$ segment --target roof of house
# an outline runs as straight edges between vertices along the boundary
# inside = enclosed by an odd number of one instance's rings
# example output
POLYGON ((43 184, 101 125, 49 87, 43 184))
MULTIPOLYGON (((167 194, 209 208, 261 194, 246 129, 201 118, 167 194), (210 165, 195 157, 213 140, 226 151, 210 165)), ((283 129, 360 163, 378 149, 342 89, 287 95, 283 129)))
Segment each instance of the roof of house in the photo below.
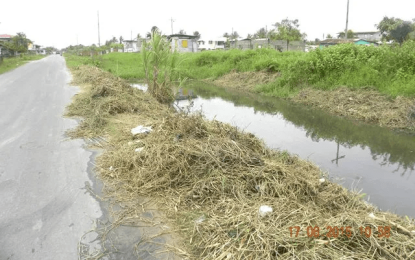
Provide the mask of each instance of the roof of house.
POLYGON ((13 36, 9 34, 0 34, 0 38, 6 39, 4 38, 10 39, 8 38, 13 38, 13 36))
POLYGON ((364 41, 371 43, 379 43, 375 41, 372 41, 364 39, 325 39, 327 40, 320 41, 320 45, 323 44, 332 44, 349 43, 353 43, 361 40, 364 41))
POLYGON ((320 44, 331 44, 348 43, 352 43, 360 39, 324 39, 326 40, 320 41, 320 44))
POLYGON ((191 39, 197 38, 198 37, 193 35, 179 34, 171 34, 173 35, 168 35, 167 38, 178 37, 178 38, 191 39))
POLYGON ((372 31, 368 32, 352 32, 355 34, 371 34, 380 33, 380 31, 372 31))

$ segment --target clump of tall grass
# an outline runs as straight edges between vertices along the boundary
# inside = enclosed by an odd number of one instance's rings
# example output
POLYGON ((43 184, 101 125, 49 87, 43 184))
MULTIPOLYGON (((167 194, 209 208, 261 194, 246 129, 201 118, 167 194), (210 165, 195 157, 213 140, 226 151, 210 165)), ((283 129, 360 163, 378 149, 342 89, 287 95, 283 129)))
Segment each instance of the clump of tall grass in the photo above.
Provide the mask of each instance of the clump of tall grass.
POLYGON ((374 87, 379 91, 390 96, 395 97, 400 95, 411 97, 415 96, 415 90, 414 86, 415 80, 415 42, 409 41, 400 46, 381 46, 377 47, 369 46, 360 46, 352 44, 344 44, 322 49, 318 49, 302 57, 298 57, 281 70, 281 77, 275 81, 261 88, 261 92, 267 93, 278 96, 282 89, 288 89, 292 92, 296 92, 304 86, 310 86, 314 88, 325 90, 333 89, 343 85, 353 89, 365 87, 374 87))
POLYGON ((160 34, 157 30, 153 30, 151 34, 151 39, 148 43, 144 40, 141 50, 146 83, 147 83, 149 93, 161 103, 166 103, 171 102, 174 98, 172 88, 172 84, 175 77, 177 75, 176 70, 178 59, 178 53, 174 50, 172 51, 168 40, 160 34))
POLYGON ((190 78, 196 79, 217 78, 234 71, 238 72, 257 71, 279 72, 289 65, 289 63, 306 55, 306 53, 296 52, 286 52, 282 53, 272 49, 262 48, 263 49, 243 50, 234 49, 227 51, 208 51, 197 53, 190 53, 181 55, 182 62, 179 68, 181 72, 190 78))

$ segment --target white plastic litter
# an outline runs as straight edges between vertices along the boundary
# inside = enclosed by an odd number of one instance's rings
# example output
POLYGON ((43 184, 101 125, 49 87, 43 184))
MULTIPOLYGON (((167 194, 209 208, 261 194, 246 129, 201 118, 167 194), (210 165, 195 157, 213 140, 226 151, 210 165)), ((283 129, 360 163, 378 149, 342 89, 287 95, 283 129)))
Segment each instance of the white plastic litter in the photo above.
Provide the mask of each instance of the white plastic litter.
POLYGON ((200 224, 206 219, 204 215, 201 216, 196 220, 195 221, 196 224, 200 224))
POLYGON ((139 147, 141 148, 137 148, 136 147, 135 152, 140 152, 145 148, 143 147, 139 147))
POLYGON ((319 180, 320 184, 321 183, 325 182, 325 180, 326 179, 322 178, 320 179, 319 180))
POLYGON ((134 136, 135 135, 142 133, 150 133, 152 131, 151 126, 149 127, 145 127, 141 125, 140 125, 136 127, 132 129, 131 128, 131 132, 134 136))
POLYGON ((109 169, 111 172, 113 170, 113 166, 110 166, 109 169))
POLYGON ((261 207, 260 205, 259 211, 259 213, 258 211, 260 217, 264 217, 271 213, 272 213, 273 210, 272 207, 266 205, 262 205, 261 207))

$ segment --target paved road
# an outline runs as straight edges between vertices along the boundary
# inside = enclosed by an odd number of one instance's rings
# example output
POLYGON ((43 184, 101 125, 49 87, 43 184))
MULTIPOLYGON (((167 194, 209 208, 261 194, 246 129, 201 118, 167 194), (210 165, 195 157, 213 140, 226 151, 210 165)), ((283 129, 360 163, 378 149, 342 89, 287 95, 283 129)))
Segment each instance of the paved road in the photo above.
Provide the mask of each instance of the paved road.
POLYGON ((92 152, 82 149, 83 141, 66 139, 64 135, 65 131, 76 126, 76 120, 63 118, 64 109, 78 89, 69 86, 70 76, 63 57, 54 55, 38 61, 32 62, 5 74, 0 75, 0 254, 0 260, 13 259, 63 259, 78 259, 77 247, 80 237, 93 226, 92 222, 102 214, 99 204, 85 189, 86 182, 91 183, 87 171, 87 165, 92 152))

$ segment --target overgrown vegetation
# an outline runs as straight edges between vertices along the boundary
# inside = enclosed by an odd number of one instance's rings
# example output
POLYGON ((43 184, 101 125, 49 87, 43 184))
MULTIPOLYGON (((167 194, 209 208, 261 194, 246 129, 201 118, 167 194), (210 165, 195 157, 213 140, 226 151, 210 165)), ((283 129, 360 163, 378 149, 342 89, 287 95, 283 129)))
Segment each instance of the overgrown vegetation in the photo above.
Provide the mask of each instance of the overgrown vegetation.
POLYGON ((170 217, 175 220, 177 231, 184 236, 186 243, 179 249, 182 256, 194 259, 338 259, 346 257, 358 259, 409 259, 414 256, 414 220, 404 219, 391 213, 379 211, 361 200, 359 194, 352 193, 338 185, 327 180, 325 175, 314 165, 282 151, 272 151, 254 136, 229 125, 214 121, 206 121, 202 116, 177 113, 162 105, 149 95, 131 87, 123 80, 89 66, 80 66, 73 70, 74 81, 83 87, 83 91, 77 95, 68 110, 68 115, 85 117, 83 122, 71 136, 105 136, 108 143, 104 144, 105 152, 97 161, 100 176, 104 180, 106 194, 112 196, 123 205, 121 216, 131 224, 143 209, 138 200, 143 196, 155 198, 170 217), (307 236, 307 226, 320 227, 320 234, 327 234, 326 226, 348 227, 351 233, 337 234, 337 238, 307 236), (129 130, 138 125, 152 126, 152 133, 132 136, 129 130), (273 207, 273 212, 263 218, 257 214, 261 204, 273 207), (372 228, 371 236, 360 232, 359 227, 372 228), (300 226, 301 232, 290 234, 290 227, 300 226), (387 238, 380 227, 391 226, 387 238))
POLYGON ((1 74, 14 69, 20 66, 25 64, 30 61, 35 60, 41 59, 45 57, 46 56, 40 55, 27 55, 24 54, 14 57, 3 58, 3 61, 0 60, 0 74, 1 74))
POLYGON ((279 96, 283 93, 295 92, 305 86, 310 86, 314 88, 325 90, 332 89, 342 86, 346 86, 352 89, 368 87, 373 87, 382 93, 395 97, 400 95, 410 97, 415 97, 415 88, 413 87, 415 82, 415 42, 409 41, 402 45, 402 47, 396 46, 391 47, 387 46, 375 47, 346 44, 335 46, 321 50, 318 49, 289 64, 281 73, 281 77, 274 82, 260 88, 261 92, 279 96), (281 91, 288 88, 288 91, 281 91))

